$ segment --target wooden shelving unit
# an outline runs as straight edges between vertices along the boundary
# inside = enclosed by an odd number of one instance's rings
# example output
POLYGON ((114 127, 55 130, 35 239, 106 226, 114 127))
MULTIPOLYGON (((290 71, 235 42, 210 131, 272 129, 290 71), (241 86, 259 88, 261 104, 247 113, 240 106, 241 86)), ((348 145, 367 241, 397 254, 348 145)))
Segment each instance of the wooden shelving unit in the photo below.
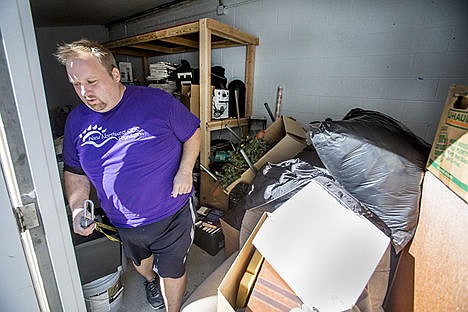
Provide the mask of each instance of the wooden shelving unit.
POLYGON ((232 127, 248 125, 252 110, 254 67, 256 46, 260 43, 258 38, 216 20, 206 18, 196 21, 125 38, 104 43, 106 47, 116 54, 143 57, 144 71, 145 77, 149 75, 149 69, 148 58, 163 55, 198 51, 199 55, 200 99, 200 113, 202 140, 200 159, 202 164, 208 167, 210 151, 211 131, 222 129, 227 125, 232 127), (211 120, 211 96, 210 92, 211 80, 211 50, 237 46, 246 46, 245 79, 246 93, 245 106, 246 118, 217 120, 211 120))

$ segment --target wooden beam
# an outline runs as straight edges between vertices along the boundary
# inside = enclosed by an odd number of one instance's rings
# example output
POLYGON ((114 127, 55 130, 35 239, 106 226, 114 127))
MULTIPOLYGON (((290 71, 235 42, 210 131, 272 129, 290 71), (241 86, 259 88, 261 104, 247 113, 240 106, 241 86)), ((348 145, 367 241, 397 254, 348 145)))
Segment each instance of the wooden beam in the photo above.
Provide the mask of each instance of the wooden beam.
POLYGON ((241 126, 241 127, 250 125, 249 124, 249 118, 240 118, 238 123, 237 118, 233 119, 231 119, 213 120, 207 123, 208 127, 209 130, 214 131, 212 130, 217 130, 226 129, 226 126, 235 127, 241 126))
POLYGON ((168 38, 160 39, 160 41, 168 42, 171 43, 184 46, 193 48, 198 49, 199 47, 199 43, 196 41, 180 37, 174 37, 172 38, 168 38))
POLYGON ((146 50, 160 52, 168 54, 172 53, 172 52, 171 48, 163 47, 152 44, 144 43, 141 43, 137 44, 133 44, 128 47, 146 50))
POLYGON ((258 45, 259 41, 258 37, 248 34, 237 29, 220 22, 213 19, 206 18, 199 21, 205 20, 207 24, 207 27, 211 30, 212 34, 237 42, 240 44, 245 45, 249 44, 258 45))
POLYGON ((236 47, 241 46, 237 43, 232 41, 226 40, 222 40, 220 41, 212 42, 212 49, 225 48, 232 47, 236 47))
POLYGON ((150 53, 147 51, 145 51, 134 49, 127 47, 122 47, 120 48, 116 48, 110 49, 111 52, 117 54, 132 56, 139 57, 144 57, 151 56, 155 53, 150 53))
POLYGON ((147 81, 146 80, 149 75, 150 75, 149 64, 148 57, 144 57, 143 60, 143 81, 145 82, 145 86, 147 81))
POLYGON ((146 33, 125 38, 117 40, 106 42, 103 45, 109 49, 126 46, 135 45, 133 44, 143 43, 151 41, 158 40, 165 38, 174 37, 188 34, 193 33, 197 33, 199 30, 199 21, 189 23, 180 25, 146 33))
POLYGON ((200 160, 204 166, 208 167, 209 163, 210 145, 211 136, 208 127, 208 123, 211 119, 211 96, 210 92, 211 80, 211 32, 207 25, 206 19, 201 19, 199 25, 199 68, 200 90, 200 109, 201 131, 202 136, 200 160))
POLYGON ((255 64, 255 58, 256 46, 250 43, 246 48, 245 74, 246 97, 245 98, 245 112, 246 116, 251 116, 252 112, 253 102, 254 76, 255 64))
POLYGON ((137 49, 141 49, 146 51, 150 51, 159 52, 159 54, 163 53, 164 54, 173 54, 187 52, 192 52, 198 50, 193 48, 187 47, 177 47, 173 48, 163 47, 153 44, 142 43, 140 44, 131 45, 130 47, 137 49))

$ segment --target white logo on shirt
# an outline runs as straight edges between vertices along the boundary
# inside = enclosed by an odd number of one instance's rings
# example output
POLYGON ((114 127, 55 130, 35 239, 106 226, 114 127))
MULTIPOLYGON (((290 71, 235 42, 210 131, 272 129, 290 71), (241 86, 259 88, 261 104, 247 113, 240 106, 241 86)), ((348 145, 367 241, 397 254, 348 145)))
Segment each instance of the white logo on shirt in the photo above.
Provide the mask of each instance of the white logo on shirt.
POLYGON ((95 125, 90 125, 81 133, 80 133, 79 137, 82 141, 81 146, 88 145, 92 145, 98 148, 101 147, 107 143, 112 140, 127 140, 134 139, 141 136, 144 136, 145 134, 144 130, 137 126, 124 130, 117 132, 106 133, 108 129, 103 129, 102 127, 95 125))

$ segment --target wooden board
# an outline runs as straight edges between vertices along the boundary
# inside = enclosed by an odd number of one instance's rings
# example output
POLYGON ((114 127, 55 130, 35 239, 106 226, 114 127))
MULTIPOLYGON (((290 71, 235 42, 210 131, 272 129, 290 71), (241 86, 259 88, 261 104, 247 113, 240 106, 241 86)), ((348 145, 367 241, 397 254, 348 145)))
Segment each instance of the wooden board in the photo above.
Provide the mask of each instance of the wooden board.
POLYGON ((386 311, 424 312, 429 311, 468 311, 468 236, 467 232, 468 224, 468 205, 430 172, 426 172, 424 180, 419 223, 414 237, 408 252, 402 254, 389 297, 386 311))
POLYGON ((302 302, 293 291, 265 259, 262 266, 258 277, 256 281, 251 295, 247 304, 246 312, 261 312, 265 311, 274 312, 289 312, 291 309, 301 307, 302 302))

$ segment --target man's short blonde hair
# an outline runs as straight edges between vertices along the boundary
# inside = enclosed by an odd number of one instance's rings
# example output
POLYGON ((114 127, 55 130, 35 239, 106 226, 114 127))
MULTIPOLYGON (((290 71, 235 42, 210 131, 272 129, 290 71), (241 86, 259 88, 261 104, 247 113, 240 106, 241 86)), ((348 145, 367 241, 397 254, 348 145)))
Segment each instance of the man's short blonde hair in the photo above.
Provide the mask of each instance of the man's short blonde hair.
POLYGON ((94 56, 104 67, 111 75, 112 73, 112 68, 118 68, 114 57, 110 51, 98 42, 86 39, 82 39, 69 43, 65 43, 57 47, 57 51, 54 55, 61 64, 66 65, 74 59, 81 58, 89 56, 94 56))

